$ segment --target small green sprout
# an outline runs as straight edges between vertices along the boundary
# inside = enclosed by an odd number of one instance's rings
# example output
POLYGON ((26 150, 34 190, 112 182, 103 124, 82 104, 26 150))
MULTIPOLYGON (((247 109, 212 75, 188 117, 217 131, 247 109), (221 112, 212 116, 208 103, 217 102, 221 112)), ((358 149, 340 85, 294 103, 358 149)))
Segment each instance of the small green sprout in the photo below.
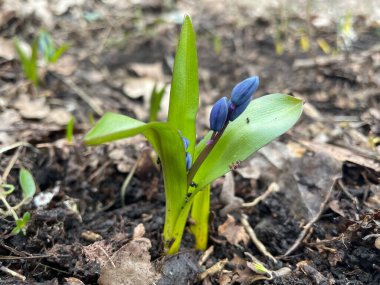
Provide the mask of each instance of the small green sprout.
POLYGON ((73 116, 71 116, 66 126, 66 140, 70 143, 74 142, 73 141, 74 126, 75 120, 73 116))
POLYGON ((165 253, 173 254, 178 251, 187 220, 190 212, 192 222, 190 229, 195 237, 197 249, 203 250, 207 248, 208 228, 208 221, 210 205, 210 185, 214 180, 230 171, 231 165, 236 166, 253 153, 285 132, 297 122, 302 112, 303 106, 302 100, 283 94, 271 94, 252 100, 253 94, 259 86, 259 78, 255 76, 250 77, 235 86, 229 99, 225 98, 220 100, 214 107, 210 117, 211 130, 198 144, 196 138, 196 118, 199 106, 198 83, 198 68, 195 35, 190 18, 186 15, 182 28, 175 58, 167 122, 153 122, 145 123, 124 115, 112 113, 106 113, 86 135, 83 141, 88 145, 96 145, 142 134, 148 139, 160 158, 164 180, 166 204, 165 224, 163 233, 165 253))
POLYGON ((26 226, 31 217, 30 213, 29 212, 25 212, 22 218, 15 221, 16 223, 16 227, 12 230, 11 234, 14 235, 16 235, 20 233, 21 231, 24 235, 26 232, 26 226))
POLYGON ((34 38, 32 45, 29 47, 22 45, 18 38, 14 38, 14 43, 16 51, 21 62, 24 74, 27 79, 32 83, 35 88, 37 88, 39 84, 39 78, 38 53, 40 53, 45 61, 45 65, 56 63, 63 53, 67 51, 69 47, 69 44, 64 44, 56 48, 51 37, 49 33, 43 30, 41 30, 38 37, 34 38), (29 54, 27 51, 29 48, 31 51, 29 54))
POLYGON ((12 230, 11 234, 14 235, 21 233, 25 234, 27 222, 29 221, 31 216, 29 212, 25 212, 20 219, 16 211, 25 204, 29 203, 32 199, 36 191, 36 185, 33 177, 31 173, 26 169, 22 168, 19 174, 19 182, 21 187, 23 199, 15 206, 10 205, 7 200, 7 196, 11 194, 14 190, 14 186, 9 184, 4 183, 0 185, 0 199, 7 210, 0 209, 0 216, 13 216, 16 224, 15 228, 12 230))
POLYGON ((38 41, 36 38, 33 42, 30 55, 24 50, 20 42, 16 37, 14 41, 15 48, 22 65, 23 71, 26 78, 32 83, 34 87, 38 87, 39 82, 38 73, 38 41))
POLYGON ((43 56, 44 59, 47 64, 54 63, 56 63, 63 53, 67 51, 69 47, 69 45, 65 43, 62 45, 56 48, 53 42, 51 35, 47 32, 43 30, 41 30, 38 39, 38 47, 40 52, 43 56))

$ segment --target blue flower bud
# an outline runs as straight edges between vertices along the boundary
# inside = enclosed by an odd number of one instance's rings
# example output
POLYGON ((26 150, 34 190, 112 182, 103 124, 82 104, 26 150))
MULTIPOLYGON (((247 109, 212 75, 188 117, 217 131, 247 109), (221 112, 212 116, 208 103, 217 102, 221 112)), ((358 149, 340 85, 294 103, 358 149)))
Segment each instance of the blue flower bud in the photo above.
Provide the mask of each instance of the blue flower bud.
POLYGON ((182 138, 185 150, 187 150, 189 146, 189 140, 185 137, 182 136, 182 138))
MULTIPOLYGON (((233 109, 230 111, 229 120, 232 121, 234 120, 243 113, 251 101, 252 99, 252 95, 249 99, 242 104, 237 106, 233 109)), ((230 104, 232 104, 231 102, 230 104)))
POLYGON ((190 153, 186 152, 186 169, 187 171, 191 168, 192 164, 192 159, 190 153))
POLYGON ((251 100, 251 97, 253 94, 257 89, 259 85, 259 78, 258 76, 255 76, 248 78, 237 84, 233 89, 231 93, 231 100, 232 104, 236 107, 243 104, 246 104, 247 100, 251 100))
POLYGON ((214 131, 220 131, 224 126, 226 122, 228 113, 228 105, 227 98, 223 97, 216 102, 211 111, 210 118, 210 129, 214 131))

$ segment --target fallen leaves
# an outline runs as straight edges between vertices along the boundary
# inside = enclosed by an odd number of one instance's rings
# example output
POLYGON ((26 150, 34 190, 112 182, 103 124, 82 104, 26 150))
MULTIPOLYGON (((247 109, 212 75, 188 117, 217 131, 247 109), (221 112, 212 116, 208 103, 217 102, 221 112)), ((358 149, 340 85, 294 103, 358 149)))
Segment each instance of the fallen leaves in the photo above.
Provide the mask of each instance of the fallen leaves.
POLYGON ((227 215, 227 219, 223 224, 218 227, 218 231, 219 235, 224 236, 230 244, 234 245, 238 245, 241 241, 246 247, 247 243, 248 245, 249 237, 244 228, 242 225, 237 225, 236 221, 234 217, 230 215, 227 215))
POLYGON ((14 107, 18 109, 22 117, 26 119, 43 119, 48 116, 50 111, 50 107, 46 104, 46 98, 44 97, 35 98, 31 99, 30 96, 26 95, 27 94, 22 94, 22 96, 21 94, 15 103, 14 102, 14 107))

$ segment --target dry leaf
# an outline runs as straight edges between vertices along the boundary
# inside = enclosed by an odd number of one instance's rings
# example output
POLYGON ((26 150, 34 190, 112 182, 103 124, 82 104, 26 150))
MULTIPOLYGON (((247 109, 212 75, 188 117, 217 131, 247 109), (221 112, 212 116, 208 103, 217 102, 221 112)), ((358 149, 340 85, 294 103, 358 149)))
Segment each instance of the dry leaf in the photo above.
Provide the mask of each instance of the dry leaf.
POLYGON ((55 108, 57 109, 52 109, 49 113, 46 119, 47 124, 48 123, 53 123, 62 126, 66 126, 69 121, 71 117, 71 114, 64 108, 55 108))
POLYGON ((363 156, 352 151, 351 150, 329 144, 317 143, 310 141, 303 140, 299 140, 299 142, 308 148, 315 152, 324 153, 337 160, 342 162, 347 161, 355 163, 366 167, 372 169, 377 172, 380 172, 380 163, 372 159, 363 156))
POLYGON ((155 63, 150 64, 144 63, 132 63, 129 68, 135 72, 139 77, 148 77, 157 81, 163 81, 164 79, 162 64, 161 62, 157 62, 155 63))
POLYGON ((331 210, 343 217, 345 217, 345 215, 343 211, 340 207, 339 202, 338 200, 333 200, 329 202, 328 205, 331 210))
POLYGON ((99 279, 98 280, 98 284, 103 285, 118 285, 122 284, 127 285, 143 285, 152 284, 158 280, 160 276, 155 270, 150 261, 151 258, 148 250, 151 248, 151 241, 145 238, 141 238, 133 240, 118 250, 104 266, 102 267, 99 279))
POLYGON ((84 285, 84 283, 80 280, 74 277, 68 277, 70 278, 65 278, 64 281, 64 283, 62 284, 67 285, 84 285))
POLYGON ((239 209, 244 201, 240 198, 235 196, 235 187, 234 178, 232 172, 228 172, 225 176, 225 178, 220 196, 221 201, 225 204, 225 208, 221 209, 220 213, 222 217, 226 216, 228 213, 236 209, 239 209))
POLYGON ((46 103, 46 98, 42 97, 31 100, 30 99, 28 95, 24 94, 21 94, 15 103, 14 105, 19 111, 22 117, 26 119, 42 119, 48 116, 50 112, 50 108, 49 107, 46 103))
POLYGON ((59 59, 54 65, 49 65, 49 70, 53 71, 63 76, 69 76, 73 74, 77 69, 77 59, 73 56, 72 55, 64 54, 59 59))
POLYGON ((227 215, 227 219, 223 224, 218 227, 218 231, 219 235, 224 236, 230 244, 236 245, 241 241, 246 245, 248 244, 249 238, 249 237, 245 230, 243 226, 239 225, 236 225, 236 222, 233 216, 229 215, 227 215))
POLYGON ((14 47, 13 41, 9 39, 7 39, 0 37, 0 58, 3 58, 7 60, 11 60, 15 58, 16 57, 16 53, 14 47))

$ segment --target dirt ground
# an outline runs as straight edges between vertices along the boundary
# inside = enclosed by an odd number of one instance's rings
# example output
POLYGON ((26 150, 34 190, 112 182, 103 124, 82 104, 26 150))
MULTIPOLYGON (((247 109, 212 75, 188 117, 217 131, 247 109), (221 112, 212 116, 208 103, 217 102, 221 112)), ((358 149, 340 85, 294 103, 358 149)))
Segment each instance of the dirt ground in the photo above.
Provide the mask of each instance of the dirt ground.
MULTIPOLYGON (((10 235, 15 223, 11 216, 0 216, 0 284, 342 284, 380 284, 380 20, 371 14, 362 14, 360 9, 340 10, 340 15, 331 16, 311 4, 292 10, 285 5, 274 5, 264 13, 248 1, 235 4, 218 1, 112 1, 6 1, 0 3, 0 176, 10 170, 5 182, 17 186, 8 203, 15 205, 22 198, 17 174, 22 166, 31 171, 38 187, 35 199, 18 210, 20 214, 29 211, 31 216, 25 235, 10 235), (194 241, 187 229, 179 253, 170 257, 163 256, 162 240, 165 206, 162 177, 156 163, 150 157, 151 149, 142 136, 96 147, 87 147, 82 144, 82 137, 105 111, 119 112, 142 120, 148 120, 150 95, 154 85, 170 84, 172 66, 179 32, 185 12, 191 15, 196 32, 199 64, 200 106, 198 117, 198 134, 201 138, 207 131, 210 108, 219 97, 228 95, 235 84, 251 75, 260 75, 260 85, 257 96, 273 93, 287 93, 306 100, 304 114, 294 128, 241 164, 233 173, 214 182, 212 187, 208 254, 193 250, 194 241), (12 41, 14 36, 30 44, 42 27, 49 32, 57 44, 70 43, 70 49, 54 64, 40 69, 41 83, 36 92, 25 78, 12 41), (71 115, 75 118, 73 143, 66 140, 66 127, 71 115), (122 201, 120 189, 137 161, 139 162, 122 201), (255 272, 252 265, 252 257, 261 262, 270 273, 255 272), (248 203, 259 197, 264 198, 254 205, 248 203)), ((167 93, 162 103, 159 119, 164 121, 168 106, 167 93)))

